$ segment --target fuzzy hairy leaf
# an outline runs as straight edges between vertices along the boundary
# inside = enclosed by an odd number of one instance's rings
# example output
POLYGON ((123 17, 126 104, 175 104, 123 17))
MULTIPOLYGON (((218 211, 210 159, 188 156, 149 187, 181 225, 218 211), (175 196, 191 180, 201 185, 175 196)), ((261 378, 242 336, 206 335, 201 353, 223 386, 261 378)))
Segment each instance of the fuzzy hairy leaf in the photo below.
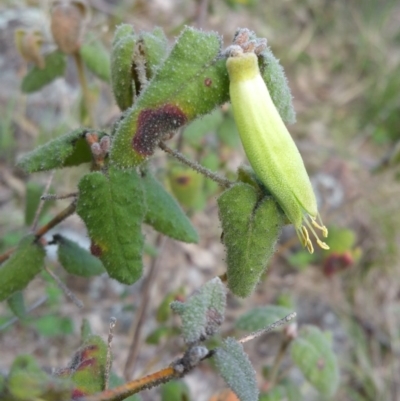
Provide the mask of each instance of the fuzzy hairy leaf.
POLYGON ((7 299, 8 306, 14 314, 16 316, 20 319, 24 319, 26 317, 27 313, 25 305, 24 297, 22 291, 18 291, 14 293, 7 299))
POLYGON ((244 351, 242 345, 232 338, 229 337, 223 341, 222 347, 216 349, 214 357, 216 367, 221 375, 232 391, 236 394, 240 401, 258 401, 258 390, 255 372, 246 353, 244 351))
POLYGON ((74 392, 79 397, 72 397, 73 399, 78 398, 83 395, 89 395, 97 393, 104 390, 104 381, 107 356, 107 345, 100 336, 90 335, 77 352, 71 362, 70 366, 73 372, 71 376, 71 380, 74 386, 74 392))
POLYGON ((274 305, 267 305, 254 308, 247 312, 241 316, 237 320, 235 324, 237 328, 244 330, 251 331, 255 331, 260 330, 265 328, 271 324, 283 318, 291 313, 293 311, 288 308, 282 306, 274 305))
POLYGON ((100 79, 106 82, 110 82, 111 77, 110 64, 110 57, 107 51, 104 46, 100 41, 96 40, 96 41, 89 43, 83 44, 80 49, 80 53, 83 60, 87 68, 100 79))
POLYGON ((224 316, 226 304, 226 289, 220 279, 216 277, 205 284, 191 296, 187 299, 185 303, 177 301, 171 302, 171 307, 174 312, 180 315, 182 322, 182 331, 186 343, 191 344, 204 340, 214 335, 224 320, 224 316))
POLYGON ((324 333, 315 326, 308 325, 302 327, 297 338, 293 342, 291 346, 291 354, 293 361, 303 374, 306 379, 322 394, 326 396, 332 396, 336 391, 339 385, 340 380, 340 376, 337 358, 331 347, 331 345, 324 333))
POLYGON ((58 244, 58 257, 61 264, 68 273, 84 277, 88 277, 101 274, 105 272, 104 266, 99 259, 81 247, 75 242, 68 239, 60 235, 54 236, 58 244))
POLYGON ((142 174, 142 182, 145 194, 147 208, 147 212, 145 218, 145 222, 161 233, 177 240, 190 243, 197 243, 199 239, 196 231, 189 219, 176 201, 164 188, 148 170, 142 174))
POLYGON ((284 70, 279 61, 273 54, 270 48, 268 48, 262 52, 259 58, 259 65, 261 74, 266 84, 271 97, 283 121, 289 124, 295 123, 296 117, 292 101, 292 96, 284 70))
POLYGON ((45 67, 41 69, 35 65, 25 76, 21 84, 21 88, 22 92, 27 93, 32 93, 37 91, 57 78, 63 76, 66 68, 66 58, 64 54, 58 50, 50 53, 45 56, 45 67))
POLYGON ((133 32, 133 27, 126 25, 124 25, 119 27, 114 39, 111 54, 111 81, 113 93, 117 103, 121 110, 123 111, 132 106, 135 94, 135 85, 132 74, 134 54, 136 42, 136 37, 133 32))
POLYGON ((35 243, 35 235, 31 234, 21 239, 15 251, 8 260, 3 263, 0 267, 0 301, 4 300, 17 291, 24 289, 35 276, 39 273, 43 266, 45 255, 45 251, 41 245, 35 243))
POLYGON ((150 32, 141 32, 139 36, 138 44, 140 51, 144 55, 146 62, 146 75, 148 79, 151 79, 155 74, 157 70, 164 60, 168 52, 168 41, 162 28, 156 27, 150 32))
POLYGON ((146 213, 146 209, 141 179, 135 170, 120 171, 114 168, 110 168, 107 176, 99 172, 90 173, 84 176, 79 183, 79 196, 77 206, 77 213, 85 223, 92 241, 92 253, 100 258, 109 275, 124 284, 133 284, 142 276, 142 256, 144 240, 141 230, 141 224, 146 213))
POLYGON ((283 224, 283 219, 276 203, 271 197, 265 197, 259 200, 259 195, 254 187, 243 183, 239 183, 226 190, 218 199, 219 214, 223 231, 223 241, 225 245, 227 254, 227 264, 228 286, 235 295, 245 297, 251 294, 265 269, 268 261, 274 251, 275 245, 283 224))
MULTIPOLYGON (((92 130, 85 128, 79 128, 48 142, 25 155, 17 164, 20 167, 26 172, 30 173, 42 171, 46 171, 58 168, 74 166, 92 161, 92 156, 90 148, 85 139, 85 135, 92 130)), ((99 139, 106 134, 103 132, 96 132, 99 139)))
POLYGON ((199 116, 209 113, 217 106, 227 100, 229 83, 224 59, 221 55, 221 38, 215 33, 207 33, 186 27, 177 40, 168 57, 158 70, 154 77, 142 92, 132 108, 127 111, 124 119, 120 122, 116 132, 111 153, 111 162, 123 168, 138 165, 154 152, 155 147, 160 139, 199 116))

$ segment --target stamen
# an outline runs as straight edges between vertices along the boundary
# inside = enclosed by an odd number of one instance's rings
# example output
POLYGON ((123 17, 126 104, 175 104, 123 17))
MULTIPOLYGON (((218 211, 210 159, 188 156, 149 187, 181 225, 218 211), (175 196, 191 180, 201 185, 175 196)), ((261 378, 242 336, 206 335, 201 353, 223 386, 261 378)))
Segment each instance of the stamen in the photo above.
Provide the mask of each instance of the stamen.
POLYGON ((323 225, 318 224, 311 216, 311 222, 313 226, 321 230, 322 232, 323 237, 327 238, 326 237, 328 236, 328 232, 327 228, 323 225))
POLYGON ((328 230, 324 224, 323 225, 322 219, 319 213, 317 214, 317 218, 321 227, 322 227, 321 229, 323 233, 323 237, 324 235, 325 239, 328 235, 328 230))
POLYGON ((309 235, 307 230, 305 226, 301 226, 303 238, 305 242, 306 245, 309 241, 309 235))
MULTIPOLYGON (((314 236, 319 246, 323 249, 329 249, 329 246, 325 243, 321 241, 313 228, 312 224, 311 225, 307 218, 303 218, 306 223, 308 227, 314 236)), ((323 234, 326 233, 327 235, 327 230, 324 226, 325 230, 322 227, 323 234)), ((311 221, 314 225, 314 221, 310 216, 311 221)))
POLYGON ((327 243, 320 241, 318 238, 317 241, 318 245, 323 249, 328 250, 331 248, 326 244, 327 243))
POLYGON ((310 254, 313 254, 314 252, 314 250, 311 240, 308 240, 306 247, 310 254))

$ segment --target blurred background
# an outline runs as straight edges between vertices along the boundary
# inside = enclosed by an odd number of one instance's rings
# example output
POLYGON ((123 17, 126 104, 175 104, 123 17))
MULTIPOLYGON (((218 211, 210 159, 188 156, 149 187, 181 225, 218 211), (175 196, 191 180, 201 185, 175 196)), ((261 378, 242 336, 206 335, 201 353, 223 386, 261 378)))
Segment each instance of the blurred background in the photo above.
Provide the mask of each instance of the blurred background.
MULTIPOLYGON (((284 68, 292 91, 298 121, 289 127, 307 166, 318 198, 320 213, 329 229, 331 251, 309 254, 300 247, 292 226, 284 229, 276 253, 256 293, 244 300, 231 298, 223 334, 232 332, 236 317, 257 305, 275 304, 287 306, 298 313, 297 324, 311 323, 330 331, 334 349, 341 365, 341 385, 334 400, 400 400, 400 270, 398 253, 400 216, 399 202, 400 188, 400 3, 393 0, 280 0, 181 0, 118 1, 90 0, 89 40, 99 40, 109 50, 115 26, 123 22, 133 24, 137 31, 162 27, 171 44, 185 25, 220 32, 225 47, 229 45, 237 27, 247 27, 265 39, 284 68)), ((24 95, 19 87, 29 65, 18 52, 15 43, 15 29, 37 30, 43 35, 43 49, 54 47, 49 28, 49 1, 2 0, 0 9, 0 253, 16 244, 32 222, 38 199, 49 179, 49 172, 27 176, 14 165, 20 156, 51 139, 87 123, 75 65, 69 59, 65 75, 34 94, 24 95)), ((107 335, 109 317, 114 316, 118 319, 113 349, 115 370, 122 375, 134 329, 134 315, 140 307, 142 281, 129 288, 104 277, 85 279, 60 274, 63 280, 86 305, 80 312, 46 275, 36 278, 25 291, 27 305, 33 307, 29 322, 17 322, 5 305, 0 305, 0 370, 5 373, 16 355, 25 352, 35 354, 46 367, 65 366, 79 343, 79 326, 85 316, 98 334, 107 335)), ((224 272, 224 249, 220 242, 221 233, 215 199, 219 192, 212 182, 204 181, 170 160, 159 150, 152 163, 159 177, 177 197, 188 212, 200 235, 200 245, 189 245, 167 240, 161 255, 162 265, 150 289, 151 297, 142 332, 143 338, 135 365, 135 377, 165 365, 175 358, 182 345, 176 335, 145 342, 158 325, 154 316, 165 297, 171 292, 189 294, 207 280, 224 272)), ((232 178, 245 157, 227 105, 213 114, 194 123, 169 143, 194 159, 232 178)), ((88 73, 96 126, 108 129, 120 114, 108 84, 88 73)), ((273 334, 247 344, 246 349, 257 370, 259 387, 266 390, 268 385, 263 374, 277 353, 279 335, 273 334)), ((206 364, 186 378, 194 400, 207 400, 224 385, 206 364)), ((75 192, 78 179, 87 169, 79 167, 55 172, 52 182, 51 193, 75 192)), ((82 223, 76 215, 63 222, 56 230, 88 247, 89 243, 82 223)), ((289 374, 302 389, 303 400, 320 400, 320 396, 299 378, 294 368, 289 374)), ((39 221, 45 222, 66 206, 68 201, 47 203, 39 221)), ((148 249, 144 266, 151 264, 155 235, 149 227, 147 235, 148 249)), ((48 265, 57 263, 50 248, 48 265)), ((142 399, 154 399, 156 392, 148 392, 142 399)), ((290 369, 290 358, 282 364, 290 369)))

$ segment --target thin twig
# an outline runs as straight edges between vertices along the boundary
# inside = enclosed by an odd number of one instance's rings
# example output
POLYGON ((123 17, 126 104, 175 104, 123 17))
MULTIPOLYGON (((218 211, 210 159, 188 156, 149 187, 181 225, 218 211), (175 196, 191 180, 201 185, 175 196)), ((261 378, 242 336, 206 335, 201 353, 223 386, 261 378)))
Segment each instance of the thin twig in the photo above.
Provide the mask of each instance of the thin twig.
MULTIPOLYGON (((47 296, 43 296, 36 301, 36 302, 32 304, 30 308, 27 309, 27 314, 28 314, 43 304, 48 300, 48 296, 46 295, 47 296)), ((15 323, 20 320, 17 316, 15 316, 6 322, 1 326, 0 327, 0 331, 4 330, 15 323)))
MULTIPOLYGON (((35 215, 32 225, 31 231, 33 232, 36 230, 39 218, 45 203, 43 199, 41 198, 37 209, 35 215)), ((43 194, 46 194, 48 191, 50 187, 52 181, 54 177, 55 171, 52 171, 46 184, 43 194)))
POLYGON ((262 329, 251 334, 238 340, 239 343, 245 343, 271 331, 287 323, 297 316, 295 312, 294 312, 268 326, 264 329, 262 329))
MULTIPOLYGON (((50 221, 35 232, 35 236, 37 240, 39 239, 54 227, 71 215, 75 212, 76 208, 76 201, 74 201, 66 208, 59 213, 50 221)), ((0 255, 0 264, 9 258, 18 247, 15 247, 8 250, 0 255)))
POLYGON ((71 198, 75 198, 78 196, 79 192, 71 192, 71 193, 60 195, 54 194, 50 194, 46 193, 41 196, 41 200, 46 201, 55 200, 59 200, 71 198))
POLYGON ((104 389, 107 390, 109 385, 109 379, 111 368, 112 362, 111 347, 114 334, 114 330, 116 323, 117 319, 115 317, 111 317, 110 320, 107 347, 106 364, 104 378, 104 389))
POLYGON ((178 160, 182 163, 188 166, 199 173, 212 180, 216 182, 221 186, 225 188, 229 188, 235 183, 213 172, 202 166, 198 163, 192 161, 187 158, 181 153, 170 148, 163 142, 159 142, 159 147, 164 151, 172 156, 178 160))
POLYGON ((143 287, 140 308, 136 315, 134 324, 132 327, 130 335, 133 337, 124 369, 124 376, 128 381, 132 376, 135 363, 138 354, 142 327, 144 320, 150 301, 151 286, 153 283, 158 268, 161 264, 160 256, 166 239, 160 233, 156 239, 155 245, 158 249, 158 253, 157 256, 153 257, 151 262, 149 271, 143 287))
POLYGON ((52 277, 58 286, 71 301, 80 309, 82 309, 84 305, 82 301, 79 299, 77 297, 61 280, 54 272, 45 266, 44 265, 44 270, 52 277))
POLYGON ((141 391, 145 389, 149 389, 163 383, 165 383, 175 378, 179 378, 180 376, 173 367, 167 367, 156 372, 152 374, 146 376, 140 379, 132 381, 120 386, 102 392, 91 396, 84 397, 81 401, 107 401, 111 400, 116 401, 121 401, 128 397, 141 391))
POLYGON ((277 381, 278 374, 280 366, 288 348, 293 339, 293 338, 289 337, 285 337, 282 341, 277 354, 276 354, 269 378, 269 384, 270 388, 274 387, 277 381))
POLYGON ((83 63, 82 58, 78 50, 73 54, 75 61, 77 69, 80 85, 82 90, 83 98, 86 110, 88 114, 89 121, 89 125, 94 129, 95 125, 92 108, 90 94, 87 82, 83 63))
POLYGON ((35 234, 36 238, 38 239, 44 235, 54 227, 71 215, 75 212, 76 208, 76 201, 74 201, 66 208, 56 215, 53 219, 43 226, 36 231, 35 234))

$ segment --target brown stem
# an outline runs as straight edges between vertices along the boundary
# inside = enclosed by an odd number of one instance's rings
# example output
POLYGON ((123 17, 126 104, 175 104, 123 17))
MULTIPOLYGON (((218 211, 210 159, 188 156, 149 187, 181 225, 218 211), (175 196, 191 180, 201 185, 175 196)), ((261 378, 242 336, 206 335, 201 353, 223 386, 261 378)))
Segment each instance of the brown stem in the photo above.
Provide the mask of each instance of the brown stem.
POLYGON ((91 101, 90 93, 87 82, 83 62, 79 50, 73 53, 75 63, 77 68, 78 76, 80 84, 82 90, 83 98, 88 115, 89 119, 89 124, 93 129, 95 126, 91 101))
POLYGON ((81 401, 121 401, 128 397, 141 391, 145 389, 149 389, 158 385, 169 381, 175 378, 179 378, 180 374, 175 371, 173 367, 168 367, 163 369, 152 374, 146 376, 137 380, 132 381, 117 387, 102 392, 91 396, 86 397, 81 401))
POLYGON ((172 156, 178 160, 182 163, 188 166, 199 173, 212 180, 216 182, 221 186, 225 188, 229 188, 235 183, 217 174, 212 172, 198 163, 192 161, 187 158, 181 153, 170 148, 163 142, 159 142, 159 147, 164 151, 172 156))
POLYGON ((155 244, 159 251, 157 256, 153 257, 150 266, 149 272, 143 287, 140 308, 137 313, 135 321, 131 331, 132 341, 129 351, 124 370, 124 376, 128 381, 132 376, 135 363, 138 354, 142 328, 147 310, 150 303, 150 299, 151 287, 154 281, 158 267, 161 265, 160 258, 165 239, 160 233, 156 239, 155 244))
MULTIPOLYGON (((71 215, 75 212, 76 208, 76 201, 73 201, 68 207, 63 210, 58 214, 50 221, 35 232, 36 239, 40 239, 44 235, 50 230, 71 215)), ((1 255, 0 256, 0 263, 1 263, 8 259, 16 249, 16 247, 10 249, 1 255)))

